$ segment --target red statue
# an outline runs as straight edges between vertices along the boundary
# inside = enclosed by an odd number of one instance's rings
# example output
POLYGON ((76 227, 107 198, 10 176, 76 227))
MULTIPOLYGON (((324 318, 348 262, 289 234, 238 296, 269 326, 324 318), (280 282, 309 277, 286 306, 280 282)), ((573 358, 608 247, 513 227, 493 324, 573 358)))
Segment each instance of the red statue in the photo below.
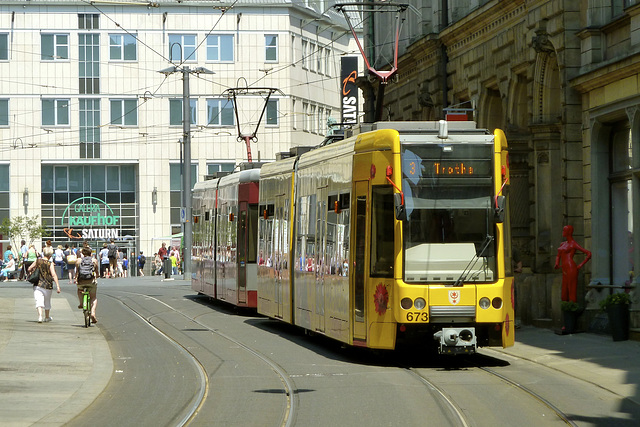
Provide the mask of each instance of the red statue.
POLYGON ((580 246, 572 237, 573 229, 572 225, 566 225, 563 229, 563 236, 567 240, 562 243, 558 249, 555 265, 555 269, 558 269, 561 261, 563 275, 562 284, 561 301, 568 301, 577 302, 577 285, 578 271, 584 264, 590 260, 591 256, 591 252, 580 246), (583 252, 587 257, 578 265, 574 262, 573 258, 577 250, 583 252))

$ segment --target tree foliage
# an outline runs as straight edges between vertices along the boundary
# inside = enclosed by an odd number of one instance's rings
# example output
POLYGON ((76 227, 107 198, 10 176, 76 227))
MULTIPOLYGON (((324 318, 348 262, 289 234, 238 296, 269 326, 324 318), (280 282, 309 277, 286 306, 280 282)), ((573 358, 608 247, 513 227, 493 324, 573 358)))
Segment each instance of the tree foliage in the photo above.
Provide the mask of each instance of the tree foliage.
POLYGON ((14 252, 18 253, 20 248, 19 242, 24 239, 28 246, 43 235, 46 230, 46 226, 41 223, 39 219, 39 214, 34 217, 24 216, 18 216, 10 218, 4 218, 0 226, 0 232, 3 236, 8 237, 9 240, 14 252))

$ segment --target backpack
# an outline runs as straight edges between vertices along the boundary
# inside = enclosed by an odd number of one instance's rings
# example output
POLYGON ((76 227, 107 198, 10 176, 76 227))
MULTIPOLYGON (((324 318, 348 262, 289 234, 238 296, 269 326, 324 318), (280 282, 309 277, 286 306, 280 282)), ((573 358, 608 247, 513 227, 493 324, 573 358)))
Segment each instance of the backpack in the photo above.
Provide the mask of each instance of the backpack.
POLYGON ((111 258, 117 258, 118 253, 118 249, 116 245, 112 244, 108 246, 108 257, 111 258))
POLYGON ((85 280, 89 280, 93 278, 93 272, 94 268, 93 261, 92 257, 86 256, 81 259, 80 267, 79 265, 78 279, 85 280))

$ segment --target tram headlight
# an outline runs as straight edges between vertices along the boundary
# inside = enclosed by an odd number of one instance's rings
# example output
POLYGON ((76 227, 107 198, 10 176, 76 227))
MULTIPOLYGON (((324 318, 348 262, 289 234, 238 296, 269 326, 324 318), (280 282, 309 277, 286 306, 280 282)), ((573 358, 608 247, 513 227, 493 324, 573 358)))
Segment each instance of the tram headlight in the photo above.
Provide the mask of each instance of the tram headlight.
POLYGON ((406 297, 401 300, 401 307, 406 310, 410 310, 413 305, 413 301, 411 299, 411 298, 406 297))
POLYGON ((498 309, 500 309, 502 306, 502 299, 499 297, 497 297, 492 300, 492 304, 493 308, 498 309))
POLYGON ((488 309, 490 307, 491 303, 490 299, 486 297, 482 297, 479 301, 479 304, 480 308, 484 309, 488 309))
POLYGON ((420 297, 414 301, 414 305, 415 309, 420 310, 424 309, 426 306, 426 300, 420 297))

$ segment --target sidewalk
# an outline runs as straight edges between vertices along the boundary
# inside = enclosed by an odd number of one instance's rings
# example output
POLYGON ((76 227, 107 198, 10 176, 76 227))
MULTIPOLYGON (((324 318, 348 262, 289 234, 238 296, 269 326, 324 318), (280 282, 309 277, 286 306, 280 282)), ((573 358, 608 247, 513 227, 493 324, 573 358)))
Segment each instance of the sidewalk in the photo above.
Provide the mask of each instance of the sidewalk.
MULTIPOLYGON (((75 299, 68 294, 69 284, 62 282, 63 294, 53 296, 51 313, 54 322, 38 324, 31 286, 26 282, 1 282, 0 287, 0 426, 61 426, 76 416, 98 396, 107 384, 113 371, 113 363, 108 345, 99 327, 84 328, 82 313, 75 305, 75 299)), ((489 349, 481 351, 521 357, 595 384, 640 405, 640 341, 613 342, 610 336, 582 333, 571 335, 557 335, 553 331, 531 327, 517 329, 515 346, 505 349, 489 349)))
POLYGON ((550 330, 528 326, 516 330, 516 342, 514 346, 504 349, 493 349, 489 350, 522 358, 551 368, 596 385, 628 399, 640 406, 640 342, 631 340, 614 342, 610 335, 600 335, 588 333, 580 333, 568 335, 559 335, 550 330))
POLYGON ((68 282, 62 282, 63 294, 53 294, 51 315, 54 321, 47 323, 38 323, 33 296, 32 286, 27 282, 0 282, 0 426, 58 426, 63 425, 81 412, 99 395, 110 379, 113 367, 110 351, 106 341, 98 327, 85 328, 82 313, 76 306, 70 306, 66 293, 69 288, 68 282))

